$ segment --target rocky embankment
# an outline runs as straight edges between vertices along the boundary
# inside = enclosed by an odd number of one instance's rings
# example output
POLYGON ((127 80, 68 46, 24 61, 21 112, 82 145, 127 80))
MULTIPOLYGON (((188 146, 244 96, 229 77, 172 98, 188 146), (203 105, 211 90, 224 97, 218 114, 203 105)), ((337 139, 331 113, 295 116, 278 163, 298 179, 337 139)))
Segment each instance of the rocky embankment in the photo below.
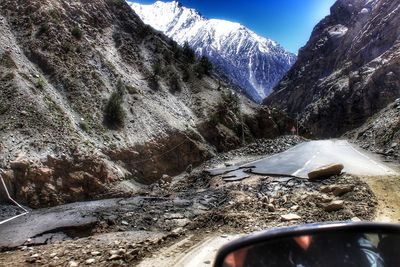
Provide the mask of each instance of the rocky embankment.
POLYGON ((231 150, 257 138, 272 138, 287 132, 291 126, 291 120, 276 110, 259 107, 242 96, 232 93, 231 88, 210 71, 204 62, 192 57, 192 53, 143 23, 124 0, 68 1, 63 0, 47 1, 5 0, 0 2, 0 144, 0 168, 5 170, 4 177, 13 197, 23 204, 33 207, 51 206, 69 202, 93 199, 109 194, 113 183, 127 179, 134 179, 147 184, 158 180, 164 175, 176 175, 191 166, 196 166, 220 152, 231 150))
POLYGON ((400 99, 397 99, 396 101, 380 112, 368 120, 364 125, 357 129, 346 134, 347 137, 354 141, 363 148, 390 158, 398 159, 400 156, 400 99))
POLYGON ((264 102, 265 104, 280 107, 294 116, 299 113, 303 124, 310 128, 314 135, 324 137, 337 137, 348 131, 361 126, 372 116, 387 106, 400 96, 400 74, 399 70, 400 58, 400 10, 399 1, 385 0, 339 0, 331 7, 331 14, 325 18, 315 27, 308 43, 300 50, 297 62, 264 102))

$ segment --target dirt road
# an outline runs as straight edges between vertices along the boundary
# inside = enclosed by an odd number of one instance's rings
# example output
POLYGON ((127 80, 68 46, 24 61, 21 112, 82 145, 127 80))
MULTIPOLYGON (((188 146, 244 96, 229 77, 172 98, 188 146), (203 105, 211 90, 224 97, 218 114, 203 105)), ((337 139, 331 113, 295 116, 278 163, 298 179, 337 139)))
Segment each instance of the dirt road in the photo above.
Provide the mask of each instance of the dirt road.
POLYGON ((368 184, 375 195, 378 201, 377 211, 375 221, 381 222, 400 223, 400 177, 398 176, 378 177, 371 176, 361 178, 368 184))
POLYGON ((196 237, 192 235, 188 237, 168 248, 164 248, 152 257, 144 260, 140 263, 138 267, 178 266, 183 266, 204 267, 211 266, 217 250, 225 244, 239 237, 241 235, 235 235, 217 234, 209 234, 203 237, 196 237))

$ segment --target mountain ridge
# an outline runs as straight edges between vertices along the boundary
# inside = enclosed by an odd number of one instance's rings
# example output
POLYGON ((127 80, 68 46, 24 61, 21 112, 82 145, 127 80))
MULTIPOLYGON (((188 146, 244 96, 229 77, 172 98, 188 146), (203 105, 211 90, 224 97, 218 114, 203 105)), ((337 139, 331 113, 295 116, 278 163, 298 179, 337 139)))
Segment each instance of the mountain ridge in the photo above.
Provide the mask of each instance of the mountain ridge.
POLYGON ((158 1, 151 5, 143 5, 128 1, 129 4, 145 23, 162 32, 182 45, 186 41, 198 54, 207 56, 217 67, 220 72, 225 74, 230 81, 244 89, 245 93, 258 103, 268 95, 273 86, 278 82, 289 69, 296 60, 296 56, 286 51, 276 42, 270 39, 258 35, 246 27, 238 23, 217 19, 208 19, 201 15, 197 10, 185 7, 177 1, 169 2, 158 1))

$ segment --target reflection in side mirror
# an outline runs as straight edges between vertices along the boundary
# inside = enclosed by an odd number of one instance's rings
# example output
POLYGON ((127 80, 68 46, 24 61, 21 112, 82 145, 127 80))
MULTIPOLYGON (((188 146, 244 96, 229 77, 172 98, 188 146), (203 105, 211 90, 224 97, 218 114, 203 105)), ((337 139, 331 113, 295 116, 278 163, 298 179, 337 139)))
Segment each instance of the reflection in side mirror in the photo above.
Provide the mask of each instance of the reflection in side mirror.
POLYGON ((339 225, 305 226, 278 230, 237 241, 221 250, 217 258, 215 267, 267 267, 272 266, 309 267, 342 266, 367 267, 400 266, 400 227, 395 225, 357 224, 352 223, 339 225))

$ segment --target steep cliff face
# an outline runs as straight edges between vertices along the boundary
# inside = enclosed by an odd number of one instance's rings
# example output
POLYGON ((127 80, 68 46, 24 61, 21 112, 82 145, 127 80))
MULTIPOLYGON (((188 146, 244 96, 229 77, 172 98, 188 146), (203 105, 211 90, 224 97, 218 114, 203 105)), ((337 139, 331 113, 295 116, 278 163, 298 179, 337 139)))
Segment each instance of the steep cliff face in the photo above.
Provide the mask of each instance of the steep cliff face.
POLYGON ((331 9, 331 14, 324 19, 315 27, 311 37, 305 47, 300 50, 297 62, 264 102, 266 104, 280 107, 292 114, 300 113, 302 121, 309 127, 314 134, 324 137, 337 136, 364 123, 371 116, 395 100, 400 94, 400 0, 338 0, 331 9))
POLYGON ((0 8, 0 167, 5 170, 4 176, 13 196, 18 200, 33 207, 101 197, 110 194, 113 184, 124 179, 134 179, 149 183, 161 178, 163 174, 173 175, 185 170, 189 164, 197 165, 217 152, 234 148, 242 144, 243 131, 246 139, 251 139, 260 135, 275 136, 285 131, 285 118, 272 114, 266 119, 257 119, 258 115, 270 110, 259 107, 242 97, 237 95, 213 74, 200 78, 193 74, 194 63, 189 62, 175 42, 146 26, 123 0, 16 0, 1 0, 0 8), (242 127, 242 121, 250 122, 242 127))
POLYGON ((262 37, 240 24, 224 20, 216 19, 208 19, 204 17, 196 10, 184 7, 178 1, 166 2, 158 1, 151 5, 145 5, 134 3, 130 3, 131 6, 144 22, 161 31, 182 45, 187 41, 198 54, 207 56, 213 62, 220 72, 224 74, 234 84, 239 85, 250 98, 259 103, 270 93, 272 89, 294 63, 296 59, 295 55, 286 51, 276 42, 267 38, 262 37))

